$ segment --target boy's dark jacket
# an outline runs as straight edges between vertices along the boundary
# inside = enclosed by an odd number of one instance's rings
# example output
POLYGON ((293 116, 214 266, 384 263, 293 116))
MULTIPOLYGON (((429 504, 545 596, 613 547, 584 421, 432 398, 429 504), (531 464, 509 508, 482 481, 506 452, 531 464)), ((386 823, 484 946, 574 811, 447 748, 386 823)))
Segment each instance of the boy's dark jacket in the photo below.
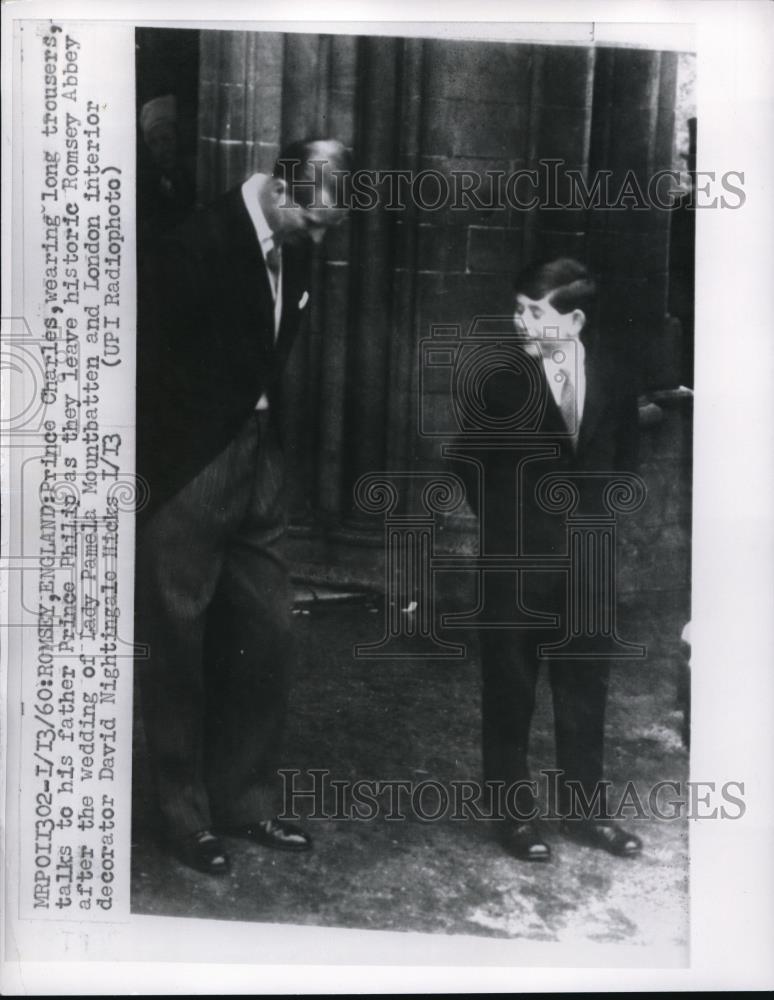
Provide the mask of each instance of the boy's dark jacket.
POLYGON ((482 534, 489 554, 511 555, 517 553, 517 533, 519 554, 564 555, 567 543, 567 513, 547 510, 538 493, 539 481, 549 473, 562 473, 578 489, 579 499, 575 512, 604 514, 603 490, 616 472, 636 472, 638 454, 638 416, 636 390, 624 364, 615 356, 588 345, 585 354, 586 393, 577 445, 574 449, 560 412, 547 382, 541 361, 525 357, 525 364, 531 367, 532 381, 505 370, 489 378, 483 392, 488 413, 498 417, 529 410, 527 395, 536 391, 538 385, 540 405, 531 426, 508 435, 499 446, 495 438, 490 438, 491 446, 477 450, 474 442, 481 437, 462 434, 454 440, 451 467, 465 482, 469 504, 482 521, 482 534), (473 462, 459 460, 461 451, 475 458, 473 462))

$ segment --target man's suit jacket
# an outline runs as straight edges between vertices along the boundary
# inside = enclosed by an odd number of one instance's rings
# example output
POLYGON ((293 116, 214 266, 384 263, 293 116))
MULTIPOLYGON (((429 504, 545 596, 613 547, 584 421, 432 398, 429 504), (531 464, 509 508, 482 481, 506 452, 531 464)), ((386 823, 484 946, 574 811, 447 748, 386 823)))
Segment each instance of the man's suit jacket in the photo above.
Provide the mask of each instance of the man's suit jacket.
POLYGON ((281 371, 306 310, 311 260, 307 248, 283 247, 283 310, 279 333, 275 344, 273 299, 258 239, 238 187, 193 216, 161 242, 151 259, 141 262, 142 275, 139 328, 137 415, 138 437, 137 469, 151 488, 146 514, 154 510, 206 466, 231 440, 250 415, 263 392, 269 396, 275 421, 281 371))
MULTIPOLYGON (((514 555, 518 546, 521 554, 566 555, 566 514, 548 511, 538 498, 538 482, 549 473, 609 473, 635 470, 637 461, 637 407, 634 380, 617 358, 588 346, 586 352, 586 396, 577 444, 574 449, 562 416, 547 383, 542 363, 536 359, 525 360, 539 380, 541 405, 533 426, 512 438, 548 447, 555 454, 527 462, 516 476, 513 451, 496 447, 481 452, 483 486, 479 489, 479 478, 472 464, 455 462, 454 469, 465 481, 468 499, 475 513, 485 521, 486 554, 514 555)), ((488 412, 499 417, 517 412, 526 404, 526 394, 534 390, 534 382, 505 371, 490 378, 483 391, 488 412)), ((579 512, 599 511, 597 488, 581 477, 576 481, 580 493, 579 512)), ((460 437, 454 443, 462 451, 470 438, 460 437)))

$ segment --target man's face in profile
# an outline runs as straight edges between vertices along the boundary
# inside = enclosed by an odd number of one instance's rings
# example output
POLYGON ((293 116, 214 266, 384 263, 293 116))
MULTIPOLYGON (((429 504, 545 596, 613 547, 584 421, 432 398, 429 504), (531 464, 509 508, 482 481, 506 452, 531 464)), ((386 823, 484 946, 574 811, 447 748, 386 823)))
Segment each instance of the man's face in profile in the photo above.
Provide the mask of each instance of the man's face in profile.
POLYGON ((285 182, 281 180, 275 180, 272 192, 272 202, 274 219, 269 221, 278 242, 297 245, 310 239, 316 246, 321 243, 327 231, 342 224, 347 217, 347 208, 335 204, 335 193, 326 185, 319 190, 308 208, 300 205, 292 199, 292 193, 285 182))

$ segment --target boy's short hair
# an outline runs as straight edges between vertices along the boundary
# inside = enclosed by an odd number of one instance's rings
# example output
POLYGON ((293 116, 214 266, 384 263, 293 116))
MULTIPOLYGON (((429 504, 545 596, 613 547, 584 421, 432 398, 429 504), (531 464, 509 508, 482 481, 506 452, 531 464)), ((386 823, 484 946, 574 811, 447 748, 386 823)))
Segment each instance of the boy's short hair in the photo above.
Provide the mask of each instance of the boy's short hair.
POLYGON ((549 295, 549 303, 562 315, 577 309, 582 309, 589 321, 593 316, 597 298, 597 283, 584 265, 572 258, 560 258, 547 262, 539 263, 529 266, 518 273, 514 281, 514 290, 516 294, 522 294, 533 300, 538 301, 549 295))

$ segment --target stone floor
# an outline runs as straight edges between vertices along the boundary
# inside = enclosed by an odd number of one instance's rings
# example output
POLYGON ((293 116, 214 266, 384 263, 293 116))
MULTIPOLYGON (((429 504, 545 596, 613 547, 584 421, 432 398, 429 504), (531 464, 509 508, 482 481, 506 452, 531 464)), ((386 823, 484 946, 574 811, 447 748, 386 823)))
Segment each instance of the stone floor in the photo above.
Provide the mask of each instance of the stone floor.
MULTIPOLYGON (((528 865, 509 858, 495 842, 491 823, 471 819, 423 821, 409 812, 405 821, 374 819, 306 819, 317 849, 307 855, 289 855, 233 840, 227 841, 233 864, 231 876, 219 881, 187 869, 164 853, 155 841, 141 729, 138 725, 134 763, 133 912, 141 914, 494 937, 566 944, 618 943, 650 949, 688 949, 688 821, 628 820, 627 825, 642 836, 646 847, 640 859, 620 859, 563 841, 549 823, 546 829, 555 854, 549 865, 528 865)), ((381 638, 384 617, 377 601, 301 587, 296 595, 300 656, 293 687, 286 759, 288 769, 325 768, 333 779, 432 780, 477 779, 480 770, 478 669, 475 637, 463 636, 470 650, 465 660, 366 660, 353 658, 352 645, 381 638)), ((607 721, 607 769, 616 797, 631 779, 645 803, 649 786, 662 779, 685 782, 689 759, 680 739, 681 715, 676 702, 675 642, 682 626, 672 614, 643 606, 624 618, 626 636, 648 644, 648 659, 614 664, 607 721)), ((547 683, 541 677, 531 759, 535 771, 553 766, 551 707, 547 683)), ((334 806, 329 788, 325 804, 334 806)))

